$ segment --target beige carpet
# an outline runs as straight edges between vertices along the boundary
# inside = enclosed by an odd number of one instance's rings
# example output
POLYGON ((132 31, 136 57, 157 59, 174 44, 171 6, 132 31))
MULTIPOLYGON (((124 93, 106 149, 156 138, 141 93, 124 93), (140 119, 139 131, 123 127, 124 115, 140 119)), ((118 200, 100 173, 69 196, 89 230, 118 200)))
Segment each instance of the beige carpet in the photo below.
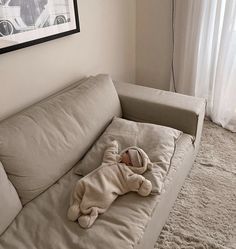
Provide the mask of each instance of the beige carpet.
POLYGON ((236 134, 228 131, 206 120, 204 127, 203 135, 200 149, 195 163, 180 192, 172 210, 155 246, 156 249, 236 249, 236 134))

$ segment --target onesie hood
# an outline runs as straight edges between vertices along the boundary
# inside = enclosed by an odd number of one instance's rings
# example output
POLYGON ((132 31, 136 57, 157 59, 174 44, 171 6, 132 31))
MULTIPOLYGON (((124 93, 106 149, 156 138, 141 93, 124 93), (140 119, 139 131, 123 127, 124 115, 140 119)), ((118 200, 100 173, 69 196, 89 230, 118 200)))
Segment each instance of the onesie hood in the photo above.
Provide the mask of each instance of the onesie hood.
POLYGON ((149 158, 145 152, 142 149, 135 146, 130 146, 132 147, 129 147, 120 152, 120 158, 123 153, 128 153, 132 163, 132 166, 126 166, 129 168, 135 173, 138 174, 142 174, 147 170, 152 168, 152 163, 151 163, 149 158))

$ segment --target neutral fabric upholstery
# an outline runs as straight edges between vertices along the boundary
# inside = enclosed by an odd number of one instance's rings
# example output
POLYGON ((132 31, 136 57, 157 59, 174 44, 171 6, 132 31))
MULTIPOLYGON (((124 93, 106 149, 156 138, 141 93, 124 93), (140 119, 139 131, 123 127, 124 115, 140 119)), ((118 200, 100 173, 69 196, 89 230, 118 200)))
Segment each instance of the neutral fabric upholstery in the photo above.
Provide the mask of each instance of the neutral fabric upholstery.
MULTIPOLYGON (((148 197, 141 197, 135 193, 131 193, 118 198, 104 214, 99 217, 91 228, 86 230, 82 229, 77 223, 68 221, 66 215, 69 202, 70 193, 75 183, 80 178, 73 173, 73 169, 45 192, 27 204, 6 232, 0 238, 0 249, 4 249, 8 248, 13 249, 41 249, 50 248, 63 249, 67 248, 74 249, 121 249, 127 249, 136 248, 142 241, 149 223, 155 213, 161 218, 164 213, 166 218, 165 202, 162 200, 168 200, 170 196, 173 202, 173 190, 180 187, 179 183, 176 187, 176 181, 183 180, 186 170, 183 166, 183 159, 192 158, 192 152, 194 149, 191 136, 185 134, 178 140, 176 152, 172 161, 173 162, 165 182, 164 190, 162 194, 148 197)), ((152 233, 158 232, 158 219, 153 219, 157 227, 152 228, 152 233)), ((141 247, 149 249, 150 247, 141 247)))
POLYGON ((112 81, 110 77, 106 75, 100 75, 92 77, 73 88, 37 104, 10 118, 0 123, 0 157, 9 178, 15 187, 20 197, 23 204, 31 200, 41 193, 50 186, 75 165, 96 139, 111 121, 114 115, 120 116, 121 112, 120 103, 112 81))
POLYGON ((154 123, 174 128, 182 131, 193 136, 197 136, 198 127, 199 123, 201 126, 202 121, 198 118, 203 115, 204 117, 205 109, 205 100, 200 98, 193 97, 174 93, 146 87, 130 84, 120 82, 116 82, 115 86, 119 96, 122 108, 124 118, 136 121, 143 122, 154 123))
POLYGON ((4 233, 3 232, 15 218, 21 209, 22 207, 20 200, 16 191, 14 187, 10 181, 8 179, 3 167, 2 163, 0 161, 0 234, 4 233))
POLYGON ((162 183, 168 171, 171 160, 175 150, 175 144, 182 132, 172 128, 146 123, 140 123, 119 118, 115 118, 95 144, 79 164, 75 172, 80 175, 84 176, 86 175, 101 165, 103 156, 105 150, 112 140, 118 140, 119 152, 123 151, 126 148, 132 146, 136 146, 144 150, 153 164, 153 169, 144 173, 145 177, 152 182, 153 188, 152 193, 158 193, 161 191, 162 183))

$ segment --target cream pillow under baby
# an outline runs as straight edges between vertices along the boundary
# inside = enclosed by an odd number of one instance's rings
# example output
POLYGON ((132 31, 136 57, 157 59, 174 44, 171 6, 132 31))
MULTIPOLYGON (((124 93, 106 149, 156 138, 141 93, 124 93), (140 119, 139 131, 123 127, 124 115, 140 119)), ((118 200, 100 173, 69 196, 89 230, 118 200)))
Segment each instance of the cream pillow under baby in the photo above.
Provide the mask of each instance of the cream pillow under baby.
POLYGON ((153 164, 153 169, 144 173, 144 176, 152 182, 153 188, 152 193, 160 193, 161 191, 163 181, 169 170, 170 165, 175 149, 175 145, 182 132, 178 130, 163 126, 147 123, 139 123, 115 117, 112 122, 90 150, 80 162, 75 171, 76 174, 84 176, 86 175, 101 165, 104 152, 110 141, 117 140, 119 145, 119 152, 130 146, 136 146, 142 148, 147 154, 153 164))

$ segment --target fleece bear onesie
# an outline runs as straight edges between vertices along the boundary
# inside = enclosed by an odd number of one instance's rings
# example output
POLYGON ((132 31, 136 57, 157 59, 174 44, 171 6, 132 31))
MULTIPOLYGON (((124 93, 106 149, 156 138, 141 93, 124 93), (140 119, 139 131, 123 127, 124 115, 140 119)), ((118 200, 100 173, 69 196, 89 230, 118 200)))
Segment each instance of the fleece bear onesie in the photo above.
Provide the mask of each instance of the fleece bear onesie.
MULTIPOLYGON (((139 148, 134 147, 130 147, 138 150, 142 157, 142 167, 127 166, 125 163, 120 163, 120 156, 118 153, 118 143, 114 139, 104 153, 103 161, 100 167, 81 179, 77 181, 72 193, 70 202, 70 206, 68 210, 68 216, 69 220, 74 221, 78 219, 80 226, 84 228, 90 228, 98 216, 98 214, 104 213, 116 198, 120 195, 126 194, 127 192, 134 191, 143 196, 148 196, 152 189, 152 183, 141 175, 147 170, 151 168, 152 164, 144 151, 139 148)), ((121 154, 125 152, 125 150, 121 152, 121 154)))

